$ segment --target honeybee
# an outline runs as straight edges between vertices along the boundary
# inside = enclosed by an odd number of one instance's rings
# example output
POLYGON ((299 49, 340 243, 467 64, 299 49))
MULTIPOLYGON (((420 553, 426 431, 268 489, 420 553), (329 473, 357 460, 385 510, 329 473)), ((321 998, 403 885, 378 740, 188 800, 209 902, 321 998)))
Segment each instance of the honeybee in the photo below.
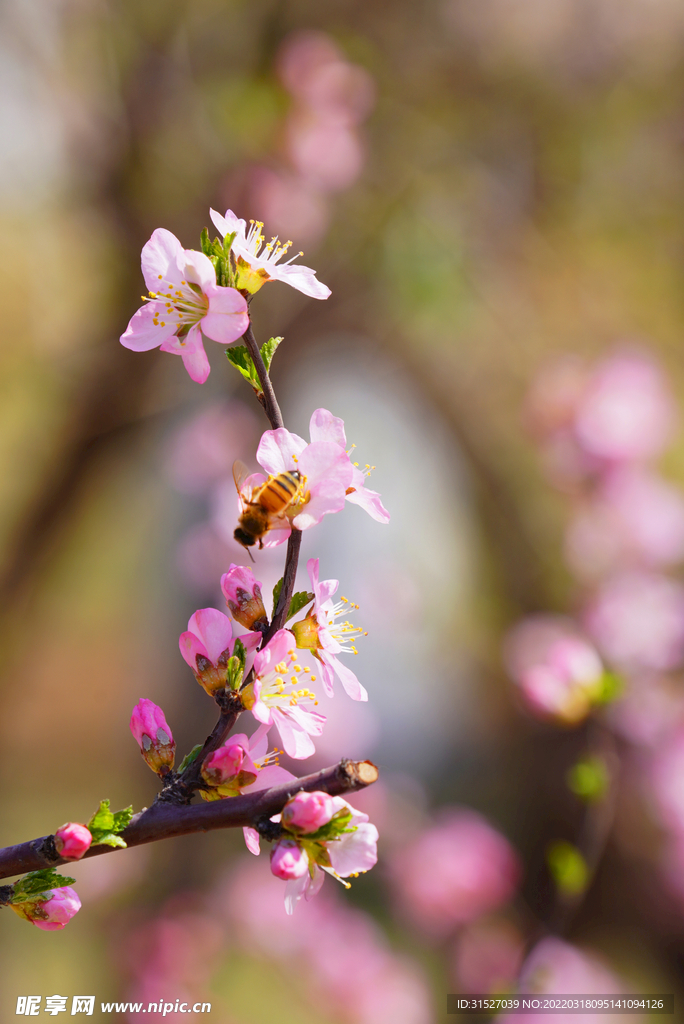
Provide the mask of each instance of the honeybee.
POLYGON ((246 548, 252 547, 258 540, 260 550, 263 546, 263 538, 270 529, 284 526, 287 522, 285 515, 288 508, 301 496, 303 480, 302 476, 297 470, 284 472, 268 478, 266 482, 252 491, 249 500, 245 499, 241 487, 244 480, 248 473, 247 467, 240 461, 233 464, 233 475, 242 509, 234 535, 235 540, 246 548))

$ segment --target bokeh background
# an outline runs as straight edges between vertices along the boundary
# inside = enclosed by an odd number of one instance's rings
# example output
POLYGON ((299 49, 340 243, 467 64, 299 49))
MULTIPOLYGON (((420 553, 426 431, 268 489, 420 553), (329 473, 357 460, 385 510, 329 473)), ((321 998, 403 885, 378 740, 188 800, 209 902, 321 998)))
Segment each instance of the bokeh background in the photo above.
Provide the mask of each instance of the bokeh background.
MULTIPOLYGON (((98 1000, 205 998, 225 1023, 424 1024, 444 1018, 446 992, 507 991, 522 977, 555 992, 680 992, 684 942, 684 760, 681 743, 684 610, 679 581, 681 496, 670 490, 674 541, 655 557, 646 543, 619 551, 598 582, 590 570, 617 528, 612 520, 585 560, 568 557, 567 530, 602 494, 610 457, 576 467, 549 457, 549 439, 572 430, 578 402, 607 360, 633 359, 654 379, 656 413, 670 424, 648 453, 649 474, 684 487, 684 447, 670 410, 684 401, 684 8, 674 0, 373 0, 251 0, 5 0, 0 10, 0 394, 0 641, 2 645, 2 844, 10 845, 89 816, 104 796, 116 807, 151 803, 156 787, 128 731, 129 710, 141 695, 162 704, 183 752, 211 730, 214 711, 179 655, 176 640, 195 608, 222 604, 217 580, 240 555, 231 539, 235 513, 230 468, 237 457, 251 464, 265 420, 252 394, 210 341, 210 381, 197 386, 169 354, 128 352, 117 342, 142 292, 139 250, 158 225, 195 248, 211 207, 266 221, 266 233, 291 239, 333 294, 319 303, 276 283, 263 288, 252 305, 258 339, 284 335, 272 372, 288 427, 305 435, 312 410, 323 405, 341 417, 393 519, 381 527, 353 506, 304 535, 303 558, 320 556, 322 576, 338 578, 368 634, 353 665, 371 696, 366 706, 336 695, 312 770, 344 755, 373 758, 381 767, 381 783, 355 801, 381 827, 380 864, 345 893, 327 891, 288 920, 282 906, 282 885, 244 851, 241 835, 213 833, 95 859, 73 868, 84 909, 62 933, 45 933, 2 913, 2 1020, 11 1018, 18 994, 96 994, 98 1000), (669 581, 667 657, 622 657, 596 626, 593 640, 627 689, 615 704, 568 716, 532 705, 507 673, 502 649, 510 628, 532 615, 582 616, 601 581, 625 567, 669 581), (609 767, 610 782, 589 805, 568 788, 568 771, 590 751, 609 767)), ((283 549, 256 557, 266 594, 279 576, 283 549)), ((632 582, 659 630, 662 617, 642 577, 632 582)), ((645 498, 648 537, 666 529, 645 498)), ((617 420, 636 406, 619 392, 617 420)), ((643 452, 620 458, 643 470, 643 452)))

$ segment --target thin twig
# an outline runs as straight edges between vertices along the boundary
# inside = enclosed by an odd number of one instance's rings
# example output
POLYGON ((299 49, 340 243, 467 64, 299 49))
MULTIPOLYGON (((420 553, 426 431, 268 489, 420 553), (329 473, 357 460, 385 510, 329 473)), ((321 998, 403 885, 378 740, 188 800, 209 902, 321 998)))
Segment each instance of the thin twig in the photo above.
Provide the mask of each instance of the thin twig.
MULTIPOLYGON (((334 796, 362 789, 376 781, 379 773, 377 767, 369 761, 356 762, 343 760, 337 764, 316 773, 252 794, 189 806, 174 806, 168 803, 157 802, 134 816, 130 824, 121 834, 128 848, 192 833, 256 825, 261 818, 267 818, 279 812, 290 797, 301 790, 326 792, 334 796)), ((0 878, 6 878, 26 872, 70 863, 59 857, 55 857, 54 836, 45 836, 34 840, 0 850, 0 878)), ((94 846, 84 856, 89 857, 112 852, 114 848, 106 846, 94 846)))
POLYGON ((298 565, 298 560, 302 537, 301 532, 293 527, 288 542, 286 561, 283 578, 283 583, 276 608, 274 610, 271 622, 264 636, 264 647, 275 633, 284 626, 293 592, 298 565))
POLYGON ((284 426, 282 414, 275 396, 274 390, 263 360, 260 350, 253 333, 251 321, 243 337, 250 355, 253 361, 262 387, 263 395, 259 397, 273 430, 284 426))

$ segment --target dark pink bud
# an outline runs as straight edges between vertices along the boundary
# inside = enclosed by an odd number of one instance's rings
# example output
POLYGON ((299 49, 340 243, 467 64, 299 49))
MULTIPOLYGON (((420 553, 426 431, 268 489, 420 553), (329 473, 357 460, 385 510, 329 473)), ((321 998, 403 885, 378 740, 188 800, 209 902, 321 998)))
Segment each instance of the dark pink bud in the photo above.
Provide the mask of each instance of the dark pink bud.
POLYGON ((283 826, 293 831, 304 833, 313 833, 330 821, 334 813, 334 804, 332 799, 326 792, 299 792, 284 806, 282 814, 282 822, 283 826))
POLYGON ((40 929, 51 931, 63 929, 68 922, 81 909, 81 901, 73 888, 67 886, 51 890, 47 895, 51 897, 41 904, 36 904, 35 913, 41 915, 30 918, 33 924, 40 929))
POLYGON ((91 834, 86 826, 76 823, 67 823, 57 830, 54 837, 56 849, 62 858, 75 861, 81 859, 90 847, 92 840, 91 834))
POLYGON ((259 631, 268 624, 268 620, 263 602, 260 583, 255 578, 252 571, 246 567, 231 564, 228 571, 221 577, 221 586, 228 607, 234 619, 247 629, 259 631))
POLYGON ((170 729, 167 723, 162 709, 148 699, 142 698, 134 708, 131 716, 130 727, 133 735, 140 747, 142 755, 152 770, 159 774, 164 774, 173 767, 175 756, 175 743, 170 729))
POLYGON ((280 840, 272 850, 270 861, 272 873, 277 877, 284 880, 290 880, 300 878, 307 872, 309 864, 308 855, 294 840, 280 840))

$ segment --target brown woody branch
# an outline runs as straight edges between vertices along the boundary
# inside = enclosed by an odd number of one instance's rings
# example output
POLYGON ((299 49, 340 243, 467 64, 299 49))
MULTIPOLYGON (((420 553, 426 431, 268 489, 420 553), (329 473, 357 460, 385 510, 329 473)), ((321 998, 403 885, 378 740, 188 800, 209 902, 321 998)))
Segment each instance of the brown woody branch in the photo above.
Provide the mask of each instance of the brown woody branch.
POLYGON ((271 381, 266 368, 250 323, 243 337, 250 355, 254 363, 262 389, 262 394, 257 397, 263 406, 272 428, 276 429, 284 426, 282 414, 277 401, 271 381))
MULTIPOLYGON (((345 759, 335 765, 313 774, 255 793, 208 803, 186 806, 177 806, 159 801, 135 815, 130 824, 121 834, 128 848, 192 833, 247 826, 256 827, 262 818, 267 820, 282 809, 287 800, 299 791, 323 791, 335 796, 363 789, 378 779, 378 768, 369 761, 354 762, 345 759)), ((0 878, 6 878, 29 871, 70 864, 55 853, 54 836, 50 835, 0 850, 0 878)), ((106 846, 94 846, 84 856, 90 857, 113 852, 114 848, 106 846)))

